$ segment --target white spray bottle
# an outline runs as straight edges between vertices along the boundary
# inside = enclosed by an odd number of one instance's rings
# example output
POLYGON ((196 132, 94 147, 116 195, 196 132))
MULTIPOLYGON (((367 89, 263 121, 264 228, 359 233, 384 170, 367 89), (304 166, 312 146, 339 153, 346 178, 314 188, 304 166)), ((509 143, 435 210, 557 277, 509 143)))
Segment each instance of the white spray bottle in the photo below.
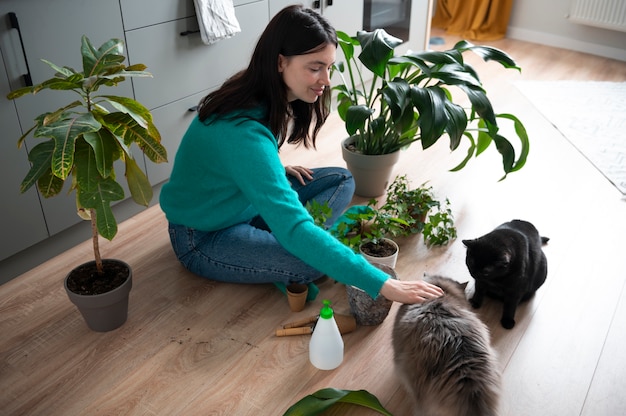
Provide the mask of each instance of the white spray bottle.
POLYGON ((343 356, 344 344, 336 322, 333 315, 333 311, 330 307, 330 300, 323 300, 323 306, 320 311, 320 315, 315 326, 309 345, 309 354, 310 362, 316 367, 321 370, 331 370, 336 368, 343 362, 343 356))

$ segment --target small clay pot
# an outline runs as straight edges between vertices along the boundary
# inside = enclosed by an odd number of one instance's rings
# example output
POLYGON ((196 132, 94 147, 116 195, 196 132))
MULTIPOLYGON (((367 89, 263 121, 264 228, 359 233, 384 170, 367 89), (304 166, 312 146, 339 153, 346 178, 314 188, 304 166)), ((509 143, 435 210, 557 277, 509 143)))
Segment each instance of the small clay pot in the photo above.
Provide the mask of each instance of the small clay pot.
POLYGON ((294 312, 298 312, 302 311, 305 307, 308 294, 308 286, 304 284, 292 284, 287 286, 287 296, 290 309, 294 312))

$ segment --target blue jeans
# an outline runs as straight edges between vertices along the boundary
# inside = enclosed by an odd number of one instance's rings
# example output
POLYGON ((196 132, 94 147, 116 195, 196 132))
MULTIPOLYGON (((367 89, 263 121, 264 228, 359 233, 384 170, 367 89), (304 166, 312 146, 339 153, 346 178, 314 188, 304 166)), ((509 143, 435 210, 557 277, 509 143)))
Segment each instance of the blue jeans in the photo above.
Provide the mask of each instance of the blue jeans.
MULTIPOLYGON (((237 224, 225 229, 208 232, 196 230, 185 226, 169 223, 169 232, 171 243, 178 259, 187 269, 196 274, 212 280, 235 283, 301 283, 305 284, 321 277, 322 273, 301 261, 282 247, 259 216, 247 223, 237 224)), ((326 201, 332 210, 332 217, 328 219, 327 225, 332 225, 351 202, 354 191, 354 181, 349 171, 340 167, 314 168, 313 179, 302 186, 294 177, 288 176, 294 190, 298 193, 300 202, 304 204, 312 199, 322 204, 326 201)))

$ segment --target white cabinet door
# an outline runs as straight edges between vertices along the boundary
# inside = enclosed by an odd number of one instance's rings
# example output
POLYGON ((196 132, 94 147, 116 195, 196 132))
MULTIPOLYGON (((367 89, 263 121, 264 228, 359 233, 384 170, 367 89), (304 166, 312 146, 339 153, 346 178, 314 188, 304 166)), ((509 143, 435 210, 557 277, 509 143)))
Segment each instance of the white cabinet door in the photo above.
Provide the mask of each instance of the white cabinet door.
MULTIPOLYGON (((305 0, 297 3, 303 4, 306 7, 312 8, 326 17, 336 30, 345 32, 351 35, 355 35, 357 31, 362 29, 363 17, 363 0, 305 0)), ((270 18, 272 17, 282 9, 287 6, 294 4, 294 0, 270 0, 270 18)))
POLYGON ((352 36, 356 35, 357 31, 361 30, 363 26, 363 1, 345 0, 321 0, 322 6, 322 13, 330 22, 336 30, 342 31, 352 36))

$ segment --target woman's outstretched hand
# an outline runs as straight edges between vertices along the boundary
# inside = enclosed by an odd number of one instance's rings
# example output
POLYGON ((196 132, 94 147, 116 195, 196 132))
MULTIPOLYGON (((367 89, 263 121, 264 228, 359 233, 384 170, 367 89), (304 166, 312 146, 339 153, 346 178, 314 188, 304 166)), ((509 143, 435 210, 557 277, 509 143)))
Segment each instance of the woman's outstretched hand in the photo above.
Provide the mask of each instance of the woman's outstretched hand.
POLYGON ((440 287, 433 285, 422 280, 408 281, 403 281, 389 278, 383 285, 380 291, 381 295, 390 300, 402 303, 411 304, 419 303, 442 296, 444 293, 440 287))
POLYGON ((311 180, 312 178, 313 170, 302 166, 296 166, 286 165, 285 168, 286 173, 291 176, 297 178, 299 182, 303 185, 305 185, 305 180, 311 180))

